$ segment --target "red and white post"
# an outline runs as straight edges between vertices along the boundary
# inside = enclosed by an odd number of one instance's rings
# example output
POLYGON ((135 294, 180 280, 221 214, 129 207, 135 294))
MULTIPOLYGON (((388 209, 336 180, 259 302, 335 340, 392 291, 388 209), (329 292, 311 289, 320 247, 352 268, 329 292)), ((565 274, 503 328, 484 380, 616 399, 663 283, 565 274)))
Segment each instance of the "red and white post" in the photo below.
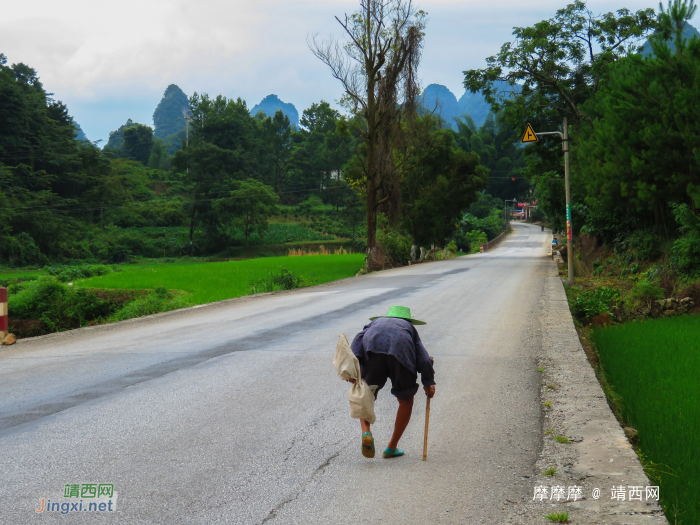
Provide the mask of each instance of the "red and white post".
POLYGON ((0 345, 8 333, 8 313, 7 288, 0 288, 0 345))

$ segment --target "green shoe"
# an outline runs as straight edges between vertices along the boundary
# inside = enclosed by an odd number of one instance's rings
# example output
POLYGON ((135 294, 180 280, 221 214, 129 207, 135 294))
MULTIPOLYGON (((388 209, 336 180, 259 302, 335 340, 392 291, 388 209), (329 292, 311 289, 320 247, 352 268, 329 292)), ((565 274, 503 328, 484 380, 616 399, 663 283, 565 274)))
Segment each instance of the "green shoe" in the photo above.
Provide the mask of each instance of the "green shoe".
POLYGON ((391 458, 398 457, 404 455, 404 451, 401 449, 394 449, 387 447, 382 454, 383 458, 391 458))
POLYGON ((364 457, 370 458, 374 458, 375 454, 374 440, 372 434, 369 432, 365 432, 362 436, 362 453, 364 457))

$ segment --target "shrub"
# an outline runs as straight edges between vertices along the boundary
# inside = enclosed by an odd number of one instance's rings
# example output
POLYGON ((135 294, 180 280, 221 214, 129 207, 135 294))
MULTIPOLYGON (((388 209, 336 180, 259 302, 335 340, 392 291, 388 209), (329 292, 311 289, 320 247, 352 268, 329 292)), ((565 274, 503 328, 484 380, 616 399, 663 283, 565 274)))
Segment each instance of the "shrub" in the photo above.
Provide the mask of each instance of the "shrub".
POLYGON ((410 261, 412 244, 412 238, 399 229, 389 226, 386 218, 380 215, 378 218, 377 241, 384 249, 386 255, 394 265, 400 264, 405 266, 410 261))
POLYGON ((674 269, 683 274, 690 276, 697 276, 700 272, 700 220, 686 204, 673 205, 674 217, 683 236, 674 242, 672 248, 672 252, 671 263, 674 269))
POLYGON ((635 303, 645 303, 650 309, 652 301, 664 298, 664 289, 658 284, 658 280, 650 280, 644 277, 641 277, 629 293, 629 299, 635 303))
POLYGON ((76 289, 61 283, 54 277, 43 277, 37 280, 13 285, 8 297, 10 314, 13 318, 24 319, 33 319, 41 321, 42 330, 46 332, 53 332, 83 326, 88 323, 108 316, 114 312, 118 307, 115 303, 99 298, 93 290, 87 289, 76 289))
POLYGON ((284 290, 289 290, 309 286, 309 282, 302 276, 296 276, 286 268, 280 266, 280 273, 272 279, 274 284, 284 290))
POLYGON ((64 282, 73 281, 77 279, 86 278, 96 276, 104 275, 115 271, 112 267, 104 265, 81 265, 79 266, 71 266, 59 267, 45 266, 44 271, 49 275, 53 276, 60 282, 64 282))
POLYGON ((628 245, 630 250, 634 253, 637 260, 642 261, 650 261, 655 259, 660 255, 659 243, 650 230, 637 230, 630 235, 628 239, 628 245))
POLYGON ((287 269, 288 268, 280 267, 280 271, 276 274, 269 273, 267 276, 250 282, 249 287, 251 293, 264 293, 279 290, 288 290, 310 286, 311 283, 302 276, 297 276, 287 269))
POLYGON ((479 253, 481 244, 484 244, 488 242, 488 239, 486 233, 476 230, 478 231, 472 231, 463 234, 462 239, 468 253, 479 253))
POLYGON ((607 313, 612 315, 610 310, 615 302, 620 298, 620 293, 618 289, 602 287, 594 291, 588 292, 581 292, 573 301, 571 305, 572 314, 581 319, 586 319, 600 314, 607 313))
POLYGON ((113 322, 174 310, 191 306, 195 303, 189 294, 168 292, 165 288, 158 288, 153 292, 142 298, 130 302, 111 316, 108 321, 113 322))

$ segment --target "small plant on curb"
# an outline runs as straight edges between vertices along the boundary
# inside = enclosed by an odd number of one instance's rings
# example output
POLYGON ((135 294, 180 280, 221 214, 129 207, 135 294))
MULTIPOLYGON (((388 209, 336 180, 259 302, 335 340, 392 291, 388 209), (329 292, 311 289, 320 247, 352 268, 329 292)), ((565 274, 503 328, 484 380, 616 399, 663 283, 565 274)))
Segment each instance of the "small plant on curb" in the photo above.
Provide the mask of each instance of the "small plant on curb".
POLYGON ((552 402, 553 401, 546 401, 542 403, 544 404, 543 405, 548 408, 551 408, 552 402))
POLYGON ((558 471, 559 470, 555 467, 551 467, 542 473, 542 474, 546 476, 554 476, 558 471))
POLYGON ((552 429, 545 431, 545 435, 550 435, 555 431, 552 429))
POLYGON ((554 436, 554 439, 559 442, 565 444, 570 444, 571 442, 571 440, 565 436, 561 435, 556 435, 558 436, 554 436))
POLYGON ((538 367, 537 370, 538 372, 542 372, 541 373, 545 371, 545 368, 541 367, 538 367))
POLYGON ((561 512, 559 513, 554 513, 542 516, 549 520, 556 523, 569 523, 569 512, 561 512))
POLYGON ((553 389, 552 390, 556 389, 556 386, 552 384, 551 384, 547 385, 548 390, 549 389, 553 389))

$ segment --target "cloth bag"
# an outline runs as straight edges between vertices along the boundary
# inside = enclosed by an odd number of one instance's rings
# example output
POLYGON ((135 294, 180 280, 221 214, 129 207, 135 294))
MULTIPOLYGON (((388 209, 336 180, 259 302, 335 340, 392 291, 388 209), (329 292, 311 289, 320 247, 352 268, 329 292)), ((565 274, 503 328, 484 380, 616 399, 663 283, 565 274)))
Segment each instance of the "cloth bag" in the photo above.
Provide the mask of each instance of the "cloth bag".
POLYGON ((351 388, 348 396, 350 407, 350 414, 352 418, 360 419, 364 419, 372 425, 376 419, 374 408, 376 385, 370 387, 361 376, 361 371, 358 359, 353 353, 346 337, 344 334, 340 334, 333 363, 336 369, 338 376, 343 380, 354 379, 355 381, 351 388))

